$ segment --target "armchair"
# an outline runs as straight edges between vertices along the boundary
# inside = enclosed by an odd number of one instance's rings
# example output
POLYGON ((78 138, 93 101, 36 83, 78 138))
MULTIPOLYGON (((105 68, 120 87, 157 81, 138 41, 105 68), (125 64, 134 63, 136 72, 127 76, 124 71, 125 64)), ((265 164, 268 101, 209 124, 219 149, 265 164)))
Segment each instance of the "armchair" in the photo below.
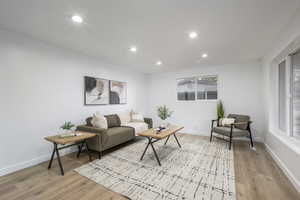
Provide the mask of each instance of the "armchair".
POLYGON ((235 118, 235 123, 231 124, 227 126, 220 126, 218 122, 218 119, 212 120, 211 128, 211 132, 210 141, 211 142, 213 137, 213 133, 216 133, 225 136, 229 137, 229 150, 231 149, 232 139, 234 137, 249 136, 250 140, 251 147, 253 148, 253 144, 252 135, 250 127, 250 125, 252 122, 251 120, 250 122, 250 117, 246 115, 229 114, 228 117, 229 118, 235 118), (217 126, 214 126, 215 122, 217 122, 217 126))

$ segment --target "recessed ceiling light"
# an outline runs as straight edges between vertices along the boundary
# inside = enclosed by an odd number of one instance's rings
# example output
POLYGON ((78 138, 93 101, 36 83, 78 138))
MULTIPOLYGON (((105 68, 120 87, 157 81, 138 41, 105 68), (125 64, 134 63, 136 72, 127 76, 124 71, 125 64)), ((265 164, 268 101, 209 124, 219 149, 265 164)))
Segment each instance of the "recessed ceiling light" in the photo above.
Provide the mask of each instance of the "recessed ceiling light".
POLYGON ((202 56, 202 58, 205 58, 209 56, 205 53, 203 53, 202 56))
POLYGON ((83 21, 82 17, 81 17, 77 15, 73 15, 72 18, 73 22, 78 23, 82 23, 83 21))
POLYGON ((162 63, 161 61, 157 61, 156 64, 157 65, 159 66, 163 64, 162 63))
POLYGON ((195 32, 190 32, 189 35, 190 38, 193 39, 197 37, 199 35, 195 32))
POLYGON ((128 49, 132 52, 137 52, 137 47, 133 46, 128 49))

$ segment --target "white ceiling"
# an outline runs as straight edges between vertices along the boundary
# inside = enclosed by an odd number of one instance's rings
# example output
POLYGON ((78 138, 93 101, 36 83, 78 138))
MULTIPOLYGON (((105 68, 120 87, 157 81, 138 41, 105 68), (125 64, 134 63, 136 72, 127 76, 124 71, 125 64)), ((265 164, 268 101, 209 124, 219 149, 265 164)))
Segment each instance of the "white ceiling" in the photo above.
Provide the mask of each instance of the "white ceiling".
POLYGON ((179 68, 193 67, 203 64, 226 64, 244 62, 260 58, 264 56, 292 18, 300 9, 300 0, 46 0, 0 0, 0 26, 30 35, 34 37, 68 49, 72 49, 85 54, 98 57, 106 62, 117 65, 123 68, 128 67, 147 73, 161 71, 173 70, 179 68), (80 25, 73 24, 69 18, 74 14, 82 15, 84 23, 80 25), (187 35, 189 31, 197 31, 199 36, 196 40, 189 39, 187 35), (127 50, 130 45, 136 45, 139 49, 135 55, 127 50), (207 59, 201 59, 201 54, 205 52, 209 55, 207 59), (156 60, 162 60, 163 66, 155 66, 156 60))

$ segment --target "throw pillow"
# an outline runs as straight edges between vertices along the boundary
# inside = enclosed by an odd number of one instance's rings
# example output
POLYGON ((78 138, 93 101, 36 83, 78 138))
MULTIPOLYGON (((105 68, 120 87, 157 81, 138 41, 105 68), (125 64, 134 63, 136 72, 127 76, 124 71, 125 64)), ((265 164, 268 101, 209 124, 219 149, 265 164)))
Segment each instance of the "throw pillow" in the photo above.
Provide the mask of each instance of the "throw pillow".
POLYGON ((108 127, 109 128, 115 127, 119 127, 121 126, 121 122, 119 117, 117 116, 119 115, 113 114, 111 115, 106 115, 105 117, 107 121, 108 127))
POLYGON ((142 114, 136 113, 132 113, 131 118, 132 118, 131 121, 134 122, 144 122, 144 118, 142 114))
POLYGON ((107 129, 108 127, 107 121, 105 117, 98 112, 97 113, 93 115, 93 117, 91 121, 91 123, 94 127, 99 128, 107 129))
POLYGON ((120 120, 122 125, 128 124, 131 120, 131 117, 130 112, 122 112, 124 113, 119 113, 118 116, 120 120))
POLYGON ((221 125, 224 126, 229 126, 236 121, 235 120, 234 118, 222 118, 221 121, 221 125))

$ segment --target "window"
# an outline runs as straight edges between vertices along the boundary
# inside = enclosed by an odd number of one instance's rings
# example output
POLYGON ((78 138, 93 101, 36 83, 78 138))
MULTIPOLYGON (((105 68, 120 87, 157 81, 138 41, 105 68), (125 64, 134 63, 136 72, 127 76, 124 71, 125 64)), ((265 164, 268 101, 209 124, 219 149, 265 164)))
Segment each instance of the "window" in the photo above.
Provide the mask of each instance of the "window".
POLYGON ((292 135, 296 137, 300 138, 300 51, 297 52, 291 56, 292 70, 291 69, 292 75, 292 84, 291 82, 292 88, 292 106, 291 104, 292 110, 292 135))
POLYGON ((215 100, 218 98, 217 85, 217 76, 200 76, 196 77, 192 77, 188 78, 177 79, 177 100, 181 101, 185 101, 206 100, 215 100))
POLYGON ((279 127, 282 131, 286 131, 286 61, 284 61, 279 64, 278 74, 279 76, 279 127))
POLYGON ((276 128, 287 135, 295 138, 300 139, 300 51, 291 54, 285 58, 285 60, 278 64, 277 77, 276 79, 278 88, 277 92, 278 98, 277 103, 273 104, 279 109, 275 109, 277 118, 273 122, 276 128))

